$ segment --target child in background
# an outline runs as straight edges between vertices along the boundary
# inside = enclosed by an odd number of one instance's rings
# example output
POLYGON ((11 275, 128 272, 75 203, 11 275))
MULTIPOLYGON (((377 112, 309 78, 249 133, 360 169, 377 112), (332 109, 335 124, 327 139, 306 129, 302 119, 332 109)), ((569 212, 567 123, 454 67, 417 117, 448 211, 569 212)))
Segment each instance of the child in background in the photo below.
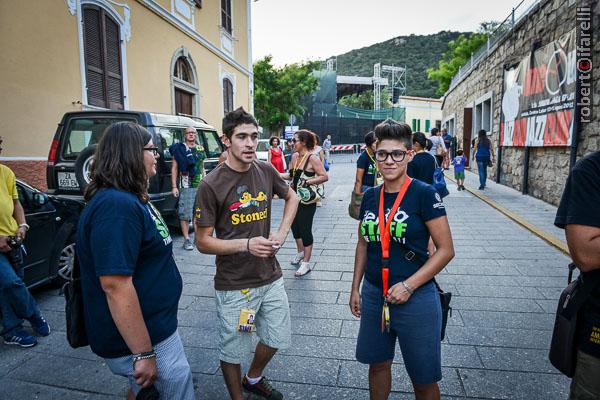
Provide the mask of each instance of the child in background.
POLYGON ((464 173, 466 159, 463 155, 463 149, 459 149, 457 152, 457 156, 452 160, 452 164, 454 167, 454 175, 458 186, 458 190, 465 190, 464 183, 465 175, 465 171, 464 173))

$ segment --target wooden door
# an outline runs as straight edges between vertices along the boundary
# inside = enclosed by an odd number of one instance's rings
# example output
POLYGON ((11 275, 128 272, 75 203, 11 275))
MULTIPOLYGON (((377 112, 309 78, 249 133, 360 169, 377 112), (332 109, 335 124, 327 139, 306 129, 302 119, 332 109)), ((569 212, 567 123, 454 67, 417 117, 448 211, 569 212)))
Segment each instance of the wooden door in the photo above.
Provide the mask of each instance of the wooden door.
POLYGON ((463 121, 463 142, 462 147, 464 151, 464 155, 466 159, 466 166, 470 166, 471 153, 471 147, 472 125, 472 108, 464 108, 463 121))
POLYGON ((175 112, 177 115, 182 114, 189 115, 193 115, 193 109, 192 105, 193 99, 193 94, 177 89, 175 89, 175 102, 176 108, 175 112))

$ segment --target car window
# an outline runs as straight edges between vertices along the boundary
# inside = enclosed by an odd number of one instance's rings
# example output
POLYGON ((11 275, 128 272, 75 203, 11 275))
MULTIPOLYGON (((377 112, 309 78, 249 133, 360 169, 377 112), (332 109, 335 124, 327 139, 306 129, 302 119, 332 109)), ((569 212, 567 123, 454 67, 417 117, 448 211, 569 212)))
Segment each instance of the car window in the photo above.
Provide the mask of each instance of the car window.
POLYGON ((207 131, 199 130, 198 133, 203 136, 206 143, 205 148, 206 153, 208 158, 215 158, 219 157, 222 151, 220 139, 215 131, 207 131))
MULTIPOLYGON (((159 129, 159 137, 161 141, 162 146, 162 153, 161 157, 166 160, 170 160, 173 158, 168 148, 173 144, 182 142, 184 134, 184 128, 174 128, 170 127, 164 128, 165 127, 159 129)), ((204 146, 199 136, 202 132, 198 130, 198 134, 196 138, 196 144, 204 146)), ((220 154, 220 150, 217 156, 220 154)))
POLYGON ((257 151, 262 151, 262 152, 270 150, 269 149, 269 145, 268 141, 259 141, 258 144, 256 152, 257 151))
POLYGON ((75 118, 70 120, 66 134, 63 139, 62 156, 65 159, 76 159, 80 152, 87 147, 91 145, 97 144, 106 128, 113 123, 124 120, 128 121, 137 122, 133 119, 127 119, 105 118, 100 117, 96 118, 75 118))
POLYGON ((19 198, 19 201, 23 208, 25 213, 28 214, 32 212, 33 211, 31 203, 31 199, 29 198, 28 194, 25 189, 21 186, 17 184, 17 190, 19 198))

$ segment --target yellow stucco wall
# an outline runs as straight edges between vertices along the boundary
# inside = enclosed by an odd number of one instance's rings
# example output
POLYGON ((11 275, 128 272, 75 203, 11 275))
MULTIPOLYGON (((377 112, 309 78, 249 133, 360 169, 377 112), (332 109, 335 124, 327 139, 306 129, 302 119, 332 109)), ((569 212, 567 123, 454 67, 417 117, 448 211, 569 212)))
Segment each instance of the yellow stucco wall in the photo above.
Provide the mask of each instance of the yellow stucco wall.
POLYGON ((405 107, 405 121, 409 126, 413 127, 413 119, 420 120, 420 132, 426 132, 426 120, 430 121, 429 129, 435 127, 436 120, 440 121, 442 120, 441 101, 430 101, 424 98, 421 100, 406 98, 401 97, 399 101, 400 106, 405 107))
MULTIPOLYGON (((0 62, 0 90, 4 95, 0 101, 0 133, 4 138, 4 150, 1 156, 19 158, 31 157, 46 158, 58 122, 65 112, 80 110, 82 96, 77 18, 69 13, 65 0, 46 0, 38 2, 3 0, 0 4, 0 47, 4 51, 0 62), (37 21, 33 25, 26 21, 37 21)), ((210 51, 200 43, 146 6, 143 0, 122 1, 131 7, 131 40, 126 43, 126 51, 129 109, 172 113, 171 64, 173 56, 177 49, 184 46, 195 63, 200 93, 199 115, 216 127, 220 128, 223 111, 221 71, 226 71, 235 76, 235 91, 234 106, 250 107, 249 77, 222 58, 210 51)), ((206 0, 202 9, 195 9, 196 31, 220 49, 220 1, 206 0)), ((234 0, 235 60, 244 67, 248 68, 246 0, 234 0)), ((171 0, 156 0, 168 13, 171 9, 171 0)), ((122 9, 117 7, 118 14, 123 15, 122 9)))

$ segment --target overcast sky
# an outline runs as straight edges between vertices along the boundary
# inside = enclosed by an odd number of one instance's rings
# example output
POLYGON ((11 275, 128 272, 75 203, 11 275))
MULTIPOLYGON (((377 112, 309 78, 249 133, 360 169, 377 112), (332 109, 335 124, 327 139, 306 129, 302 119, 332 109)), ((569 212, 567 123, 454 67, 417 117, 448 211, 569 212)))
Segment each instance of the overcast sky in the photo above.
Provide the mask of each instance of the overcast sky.
MULTIPOLYGON (((259 0, 253 0, 252 5, 253 60, 271 54, 276 65, 308 60, 322 59, 403 35, 436 33, 442 30, 463 31, 475 31, 482 21, 496 20, 501 21, 509 14, 513 6, 517 5, 519 0, 440 0, 259 0)), ((530 4, 533 0, 526 0, 530 4)))

